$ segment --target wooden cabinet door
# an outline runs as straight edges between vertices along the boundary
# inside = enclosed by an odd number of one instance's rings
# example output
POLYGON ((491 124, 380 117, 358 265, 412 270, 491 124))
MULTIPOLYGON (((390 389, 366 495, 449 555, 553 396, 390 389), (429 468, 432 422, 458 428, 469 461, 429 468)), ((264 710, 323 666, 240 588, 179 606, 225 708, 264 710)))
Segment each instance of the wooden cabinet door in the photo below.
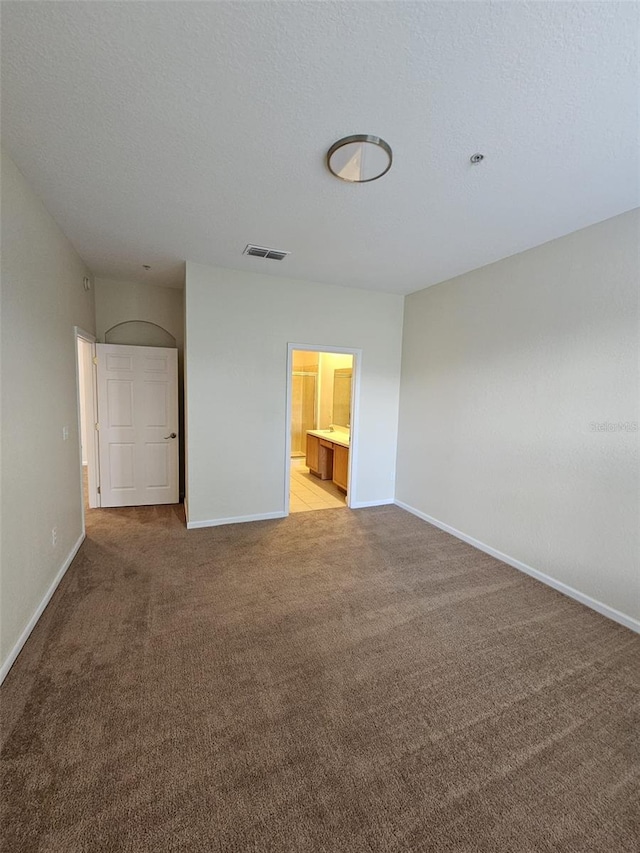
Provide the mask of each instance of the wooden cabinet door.
POLYGON ((309 469, 316 472, 318 471, 319 463, 319 454, 320 440, 318 437, 307 434, 306 445, 306 464, 309 469))
POLYGON ((335 444, 333 458, 333 483, 346 492, 348 483, 348 475, 349 449, 341 445, 335 444))
POLYGON ((333 475, 333 456, 334 446, 332 442, 322 439, 320 439, 318 466, 317 472, 320 479, 324 480, 331 479, 333 475))

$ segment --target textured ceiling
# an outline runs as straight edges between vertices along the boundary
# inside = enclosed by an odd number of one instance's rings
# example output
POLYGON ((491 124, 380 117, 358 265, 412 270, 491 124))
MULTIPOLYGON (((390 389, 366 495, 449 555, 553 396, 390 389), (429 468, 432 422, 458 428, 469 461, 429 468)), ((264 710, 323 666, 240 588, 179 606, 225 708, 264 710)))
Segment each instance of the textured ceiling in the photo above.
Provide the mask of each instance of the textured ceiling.
POLYGON ((408 293, 628 210, 640 203, 639 176, 638 51, 640 8, 637 3, 535 2, 263 2, 2 2, 2 133, 6 148, 95 275, 180 285, 184 260, 380 290, 408 293), (380 181, 357 186, 341 183, 326 171, 324 153, 336 139, 354 132, 381 135, 394 149, 393 169, 380 181), (248 241, 293 252, 282 263, 241 256, 248 241), (468 159, 476 150, 486 155, 483 164, 472 166, 468 159))

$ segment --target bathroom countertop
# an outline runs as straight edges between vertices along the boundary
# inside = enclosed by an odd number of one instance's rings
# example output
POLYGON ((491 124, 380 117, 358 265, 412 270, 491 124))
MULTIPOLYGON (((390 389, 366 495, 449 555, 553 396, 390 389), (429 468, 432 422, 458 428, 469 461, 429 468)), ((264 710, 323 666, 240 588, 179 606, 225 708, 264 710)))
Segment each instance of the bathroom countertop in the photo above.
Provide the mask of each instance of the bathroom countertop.
POLYGON ((336 429, 332 431, 327 429, 323 430, 308 430, 307 433, 314 436, 327 440, 345 447, 350 447, 350 433, 345 431, 336 429))

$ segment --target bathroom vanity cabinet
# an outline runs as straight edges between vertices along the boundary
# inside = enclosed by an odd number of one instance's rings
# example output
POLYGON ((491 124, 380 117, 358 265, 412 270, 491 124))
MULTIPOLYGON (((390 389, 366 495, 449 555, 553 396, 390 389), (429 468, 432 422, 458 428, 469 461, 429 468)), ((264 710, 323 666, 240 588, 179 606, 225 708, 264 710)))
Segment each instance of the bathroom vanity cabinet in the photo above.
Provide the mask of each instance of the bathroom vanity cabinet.
POLYGON ((307 442, 306 465, 314 475, 323 480, 331 479, 333 475, 333 443, 323 438, 313 435, 307 434, 307 442))
POLYGON ((347 491, 349 453, 349 449, 339 444, 334 444, 333 455, 333 474, 332 479, 336 486, 342 490, 347 491))
POLYGON ((321 472, 320 466, 320 437, 307 434, 306 443, 306 464, 312 473, 322 479, 328 479, 326 472, 326 464, 321 472))
POLYGON ((327 437, 307 432, 306 464, 312 474, 323 480, 332 479, 336 486, 346 492, 347 488, 348 472, 349 448, 343 444, 340 439, 336 440, 331 440, 332 433, 327 433, 327 437))

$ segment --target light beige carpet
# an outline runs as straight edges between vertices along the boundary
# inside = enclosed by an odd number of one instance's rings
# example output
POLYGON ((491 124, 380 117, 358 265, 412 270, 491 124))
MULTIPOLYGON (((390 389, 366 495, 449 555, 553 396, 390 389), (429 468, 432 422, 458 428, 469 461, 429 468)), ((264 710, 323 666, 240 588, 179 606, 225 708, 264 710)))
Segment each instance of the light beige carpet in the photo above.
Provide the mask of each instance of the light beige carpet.
POLYGON ((639 756, 637 739, 640 637, 396 508, 384 507, 361 511, 333 510, 298 514, 287 519, 186 532, 177 507, 93 511, 88 514, 88 538, 3 686, 3 828, 5 849, 17 853, 156 853, 173 850, 188 853, 369 853, 373 851, 625 853, 638 850, 639 756))

